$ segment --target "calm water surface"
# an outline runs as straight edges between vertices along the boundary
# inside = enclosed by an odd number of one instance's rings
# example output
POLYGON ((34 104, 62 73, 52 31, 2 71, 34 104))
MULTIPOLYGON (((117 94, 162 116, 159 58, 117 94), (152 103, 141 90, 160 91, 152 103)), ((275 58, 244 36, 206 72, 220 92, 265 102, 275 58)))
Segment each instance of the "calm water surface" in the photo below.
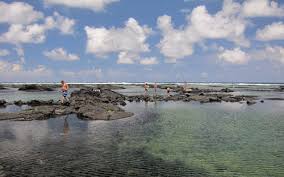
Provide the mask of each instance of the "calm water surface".
POLYGON ((124 108, 135 113, 133 117, 109 122, 99 121, 84 121, 77 119, 75 115, 41 121, 22 122, 6 121, 0 122, 0 176, 140 176, 224 176, 283 177, 284 173, 284 101, 264 101, 266 103, 249 106, 238 103, 224 103, 208 104, 173 102, 141 103, 130 103, 124 108))

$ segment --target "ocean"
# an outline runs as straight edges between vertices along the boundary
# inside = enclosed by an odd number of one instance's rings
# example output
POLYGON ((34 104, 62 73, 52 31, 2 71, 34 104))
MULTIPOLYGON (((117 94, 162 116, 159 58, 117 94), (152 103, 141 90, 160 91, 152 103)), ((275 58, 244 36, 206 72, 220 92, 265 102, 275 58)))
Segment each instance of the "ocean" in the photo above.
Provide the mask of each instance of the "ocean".
MULTIPOLYGON (((256 104, 250 106, 244 103, 215 103, 201 104, 197 102, 179 102, 127 103, 126 110, 136 114, 132 117, 113 121, 83 121, 72 115, 41 121, 18 122, 12 121, 0 121, 0 176, 144 176, 191 176, 234 177, 238 176, 255 177, 284 177, 284 100, 272 101, 266 98, 284 98, 284 92, 274 90, 283 84, 241 84, 222 84, 187 83, 196 87, 220 89, 225 86, 235 90, 234 94, 255 95, 259 97, 256 104), (260 99, 264 99, 264 103, 260 103, 260 99)), ((40 99, 44 100, 60 98, 60 90, 51 92, 21 92, 13 88, 0 91, 0 99, 5 99, 11 102, 18 100, 40 99)), ((144 89, 140 86, 125 85, 126 89, 116 91, 128 95, 142 94, 144 89)), ((25 108, 12 107, 0 109, 0 111, 18 111, 25 108)), ((165 90, 159 90, 162 95, 165 90)))

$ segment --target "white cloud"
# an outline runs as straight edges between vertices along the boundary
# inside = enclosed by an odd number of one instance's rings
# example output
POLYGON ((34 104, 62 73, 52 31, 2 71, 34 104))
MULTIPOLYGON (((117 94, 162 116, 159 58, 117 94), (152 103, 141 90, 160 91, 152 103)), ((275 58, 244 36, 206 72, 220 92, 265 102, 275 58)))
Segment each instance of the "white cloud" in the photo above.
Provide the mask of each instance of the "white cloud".
POLYGON ((59 13, 55 12, 54 12, 52 17, 47 17, 46 20, 46 26, 51 29, 53 28, 57 28, 62 34, 66 34, 66 35, 75 33, 74 32, 74 28, 73 30, 75 24, 75 20, 74 19, 70 19, 66 17, 60 15, 59 13))
POLYGON ((239 48, 235 48, 231 50, 225 50, 218 54, 218 58, 225 61, 226 62, 233 64, 243 64, 247 63, 250 58, 250 56, 239 48))
POLYGON ((0 49, 0 57, 6 56, 10 54, 10 52, 6 49, 0 49))
POLYGON ((131 64, 135 62, 139 58, 139 54, 145 52, 149 52, 149 44, 145 43, 152 30, 146 26, 140 26, 136 20, 130 17, 126 23, 125 21, 125 27, 121 28, 113 28, 107 29, 103 27, 101 28, 95 28, 87 26, 86 25, 85 29, 87 36, 87 47, 86 52, 94 54, 99 57, 103 57, 111 53, 118 53, 118 59, 117 63, 124 63, 131 64))
POLYGON ((171 60, 173 60, 187 56, 192 55, 193 51, 193 44, 199 40, 199 36, 190 35, 186 35, 192 31, 189 29, 180 30, 173 27, 170 16, 164 15, 165 16, 160 16, 157 21, 158 27, 162 32, 163 37, 158 46, 162 54, 171 60))
POLYGON ((20 59, 20 61, 22 64, 25 63, 25 56, 24 49, 20 46, 18 46, 13 49, 15 50, 17 54, 20 59))
POLYGON ((267 46, 263 49, 252 51, 250 55, 251 55, 253 59, 260 60, 270 60, 270 61, 282 64, 284 64, 284 47, 280 46, 267 46))
POLYGON ((95 11, 100 11, 104 10, 105 7, 110 4, 116 2, 120 1, 118 0, 44 0, 45 3, 51 5, 61 5, 69 7, 76 8, 89 9, 95 11))
POLYGON ((284 64, 284 47, 280 46, 267 46, 265 49, 266 54, 267 58, 269 58, 275 61, 277 61, 283 64, 284 64))
POLYGON ((135 61, 139 60, 140 56, 138 55, 140 54, 134 53, 129 52, 123 51, 119 53, 117 63, 120 64, 134 64, 135 62, 135 61))
POLYGON ((45 39, 45 33, 46 29, 44 25, 35 24, 26 26, 25 25, 17 24, 13 24, 9 27, 8 32, 4 33, 0 36, 0 42, 10 43, 14 44, 27 43, 40 43, 44 41, 45 39))
POLYGON ((98 80, 102 79, 104 75, 102 69, 98 68, 95 68, 91 69, 87 69, 74 72, 75 71, 63 71, 61 72, 62 76, 68 78, 68 80, 70 80, 84 82, 84 81, 87 82, 91 80, 91 81, 98 80), (85 79, 87 80, 84 80, 85 79))
POLYGON ((278 40, 283 40, 284 38, 284 26, 283 22, 276 22, 266 26, 262 29, 257 30, 256 34, 256 38, 261 41, 278 40))
POLYGON ((162 31, 162 35, 163 37, 158 46, 162 54, 170 61, 174 62, 179 59, 192 55, 194 51, 194 44, 199 43, 206 39, 223 39, 234 42, 235 44, 246 47, 250 45, 249 41, 245 38, 244 33, 247 25, 247 21, 240 15, 241 5, 230 0, 225 0, 223 4, 222 10, 213 15, 209 14, 205 6, 199 6, 193 9, 191 14, 187 16, 187 24, 175 29, 172 23, 171 17, 166 15, 159 17, 157 21, 158 28, 162 31))
POLYGON ((34 10, 33 6, 23 2, 16 2, 10 3, 0 2, 0 23, 17 24, 29 24, 43 18, 44 17, 43 13, 34 10))
POLYGON ((15 82, 26 81, 33 82, 31 81, 39 82, 43 82, 49 80, 51 80, 53 76, 53 72, 45 67, 41 65, 39 65, 35 68, 31 69, 24 69, 23 65, 21 64, 16 63, 12 63, 5 61, 1 61, 0 59, 0 80, 3 82, 15 82))
POLYGON ((63 48, 57 48, 50 51, 47 51, 43 52, 44 55, 49 58, 53 60, 57 60, 61 61, 59 60, 66 61, 75 61, 80 59, 78 55, 70 53, 69 53, 63 48))
POLYGON ((251 17, 255 17, 272 16, 276 16, 280 17, 284 16, 284 7, 279 5, 276 1, 268 0, 245 0, 243 4, 242 13, 244 16, 251 17))
POLYGON ((157 58, 153 57, 148 57, 150 58, 145 58, 141 60, 140 59, 140 64, 145 65, 151 65, 158 64, 158 62, 157 58))
POLYGON ((13 24, 9 27, 8 31, 0 35, 0 42, 16 44, 27 43, 41 43, 45 41, 46 37, 46 33, 48 30, 55 29, 55 28, 61 31, 61 33, 66 34, 71 34, 73 31, 73 27, 75 23, 75 21, 59 15, 58 13, 54 13, 54 15, 46 18, 44 24, 33 24, 29 25, 17 24, 13 24))

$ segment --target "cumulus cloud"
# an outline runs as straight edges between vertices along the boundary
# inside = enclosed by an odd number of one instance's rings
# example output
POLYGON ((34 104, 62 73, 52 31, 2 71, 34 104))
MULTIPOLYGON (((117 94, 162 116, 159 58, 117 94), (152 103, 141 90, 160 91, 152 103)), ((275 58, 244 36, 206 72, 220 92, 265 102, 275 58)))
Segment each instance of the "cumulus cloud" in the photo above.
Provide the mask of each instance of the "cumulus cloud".
POLYGON ((59 13, 55 12, 54 11, 53 16, 51 16, 46 18, 46 24, 47 28, 51 29, 54 28, 58 29, 61 33, 66 35, 75 33, 74 32, 75 19, 70 19, 66 17, 60 15, 59 13))
POLYGON ((158 28, 162 31, 162 35, 163 37, 159 43, 158 46, 160 50, 161 53, 169 59, 171 60, 175 60, 181 58, 192 55, 193 51, 193 44, 199 40, 199 37, 194 35, 190 35, 191 31, 191 29, 189 26, 188 28, 179 30, 180 29, 174 29, 171 18, 170 16, 165 15, 159 17, 157 23, 158 24, 158 28))
POLYGON ((140 59, 140 64, 145 65, 153 65, 158 64, 158 61, 156 57, 148 57, 150 58, 145 58, 141 60, 140 59))
POLYGON ((257 17, 270 16, 274 16, 283 17, 284 15, 284 7, 279 5, 277 2, 278 1, 270 0, 247 0, 243 2, 242 13, 244 16, 251 17, 257 17))
POLYGON ((21 64, 22 63, 25 63, 25 56, 24 49, 20 46, 18 46, 13 49, 15 50, 17 54, 20 59, 21 64))
POLYGON ((257 30, 256 35, 256 39, 261 41, 278 40, 283 40, 284 38, 284 26, 283 22, 276 22, 266 26, 262 29, 257 30))
POLYGON ((24 69, 23 65, 18 63, 13 63, 5 61, 1 61, 0 59, 0 79, 2 82, 21 81, 45 81, 45 79, 53 77, 52 76, 52 71, 41 65, 39 65, 35 68, 31 69, 24 69))
POLYGON ((117 63, 120 64, 134 64, 135 62, 135 61, 139 60, 140 57, 138 53, 134 53, 125 51, 123 51, 119 53, 117 63))
POLYGON ((10 52, 6 49, 0 49, 0 57, 6 56, 10 54, 10 52))
POLYGON ((45 39, 45 35, 46 27, 43 25, 35 24, 26 26, 21 24, 12 24, 6 33, 1 34, 0 38, 0 42, 10 43, 14 44, 27 43, 40 43, 44 41, 45 39))
POLYGON ((280 46, 269 46, 269 45, 264 48, 264 49, 252 51, 251 54, 252 58, 258 60, 267 60, 278 63, 283 64, 284 64, 284 47, 280 46))
POLYGON ((73 27, 75 23, 75 21, 71 19, 62 16, 55 12, 53 16, 48 17, 45 19, 45 23, 41 24, 34 24, 28 25, 18 24, 14 24, 10 25, 8 31, 0 35, 0 42, 16 44, 27 43, 41 43, 45 41, 46 37, 46 32, 49 30, 54 29, 58 29, 63 34, 71 34, 73 31, 73 27))
POLYGON ((61 5, 73 8, 77 8, 88 9, 95 11, 100 11, 104 10, 106 6, 112 3, 120 1, 118 0, 44 0, 44 2, 48 5, 61 5))
POLYGON ((247 21, 240 15, 241 5, 230 0, 225 0, 223 4, 222 10, 213 15, 209 14, 205 6, 199 6, 193 9, 192 13, 187 16, 187 24, 177 28, 174 28, 172 21, 170 16, 165 15, 158 18, 157 23, 158 27, 162 32, 162 39, 159 43, 158 46, 162 54, 172 61, 186 57, 192 55, 194 51, 194 44, 201 42, 206 39, 223 39, 234 42, 235 44, 246 47, 250 45, 249 41, 246 39, 244 33, 247 25, 247 21))
POLYGON ((74 72, 75 71, 63 71, 61 72, 62 76, 68 78, 68 80, 79 81, 84 82, 84 79, 86 79, 85 82, 89 82, 90 80, 92 81, 91 77, 92 79, 93 77, 93 81, 102 79, 103 75, 103 73, 102 69, 98 68, 95 68, 91 69, 87 69, 74 72))
POLYGON ((139 54, 145 52, 149 52, 149 45, 146 41, 152 30, 146 26, 140 26, 136 20, 130 17, 126 23, 125 21, 125 27, 121 28, 113 28, 107 29, 103 27, 101 28, 97 28, 86 26, 85 29, 87 36, 87 47, 86 52, 94 54, 99 57, 104 57, 111 53, 118 53, 118 59, 117 63, 130 64, 134 63, 135 61, 139 59, 139 54))
POLYGON ((37 11, 30 5, 26 3, 22 2, 16 2, 10 3, 0 2, 0 23, 17 24, 29 24, 43 18, 44 17, 43 13, 37 11))
POLYGON ((80 59, 78 55, 70 53, 69 53, 63 48, 58 48, 54 49, 50 51, 44 51, 43 54, 47 57, 53 60, 64 61, 75 61, 80 59))
POLYGON ((235 48, 231 50, 226 49, 228 50, 223 50, 222 52, 218 54, 218 58, 226 62, 233 64, 243 64, 247 63, 250 58, 250 56, 239 48, 235 48))
POLYGON ((280 46, 267 46, 265 49, 266 54, 267 58, 269 58, 275 61, 277 61, 283 64, 284 64, 284 47, 280 46))

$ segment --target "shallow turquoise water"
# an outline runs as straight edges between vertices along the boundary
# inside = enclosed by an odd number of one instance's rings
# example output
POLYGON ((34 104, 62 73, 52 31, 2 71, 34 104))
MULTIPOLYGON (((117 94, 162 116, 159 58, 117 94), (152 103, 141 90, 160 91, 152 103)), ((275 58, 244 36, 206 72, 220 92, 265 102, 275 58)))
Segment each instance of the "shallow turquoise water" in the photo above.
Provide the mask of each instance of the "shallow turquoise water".
MULTIPOLYGON (((42 121, 21 122, 7 121, 0 121, 0 175, 11 176, 213 176, 220 177, 225 176, 280 177, 284 176, 284 101, 265 101, 265 103, 260 103, 250 106, 238 103, 223 103, 201 104, 193 102, 188 103, 176 102, 138 103, 128 103, 125 109, 134 112, 135 116, 128 118, 109 122, 99 121, 84 121, 77 119, 75 115, 42 121)), ((10 110, 16 111, 19 109, 11 106, 10 110)))
POLYGON ((145 144, 148 153, 152 154, 155 158, 161 158, 166 161, 171 161, 178 160, 190 167, 201 168, 210 176, 284 176, 284 170, 283 166, 284 162, 284 102, 260 104, 253 106, 246 106, 245 104, 233 103, 226 103, 211 105, 188 104, 180 103, 171 104, 167 103, 158 108, 160 112, 159 121, 159 133, 145 144))
MULTIPOLYGON (((25 101, 29 101, 34 99, 39 100, 45 100, 45 101, 49 100, 53 100, 57 101, 60 100, 62 94, 60 90, 61 89, 58 89, 54 91, 47 91, 31 92, 19 91, 15 88, 11 88, 4 90, 0 90, 0 99, 3 99, 7 101, 8 102, 12 102, 20 100, 25 101)), ((69 97, 71 92, 75 90, 77 90, 72 88, 69 92, 69 97)))

